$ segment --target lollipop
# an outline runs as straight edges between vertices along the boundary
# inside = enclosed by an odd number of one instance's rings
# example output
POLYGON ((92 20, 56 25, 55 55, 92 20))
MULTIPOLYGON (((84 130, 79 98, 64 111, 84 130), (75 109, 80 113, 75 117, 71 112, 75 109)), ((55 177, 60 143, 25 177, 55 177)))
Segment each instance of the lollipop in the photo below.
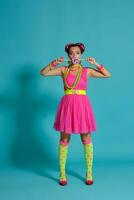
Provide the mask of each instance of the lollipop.
POLYGON ((74 57, 71 59, 71 60, 73 64, 78 64, 79 63, 79 59, 74 57))

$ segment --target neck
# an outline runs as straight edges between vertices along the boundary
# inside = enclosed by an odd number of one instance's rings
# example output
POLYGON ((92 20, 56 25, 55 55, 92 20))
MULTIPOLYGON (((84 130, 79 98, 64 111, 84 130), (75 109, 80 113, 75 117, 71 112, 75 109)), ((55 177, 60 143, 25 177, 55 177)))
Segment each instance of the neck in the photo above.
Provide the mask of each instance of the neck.
POLYGON ((68 67, 72 67, 70 68, 74 69, 81 66, 80 62, 79 64, 72 64, 68 67))

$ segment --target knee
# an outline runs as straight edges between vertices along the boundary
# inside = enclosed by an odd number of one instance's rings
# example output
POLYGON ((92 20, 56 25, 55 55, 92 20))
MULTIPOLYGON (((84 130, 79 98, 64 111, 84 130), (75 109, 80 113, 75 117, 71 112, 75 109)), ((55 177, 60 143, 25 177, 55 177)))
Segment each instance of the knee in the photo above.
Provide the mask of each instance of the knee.
POLYGON ((65 146, 68 146, 70 142, 69 140, 65 139, 60 139, 59 143, 65 146))
POLYGON ((62 137, 60 138, 60 142, 58 143, 65 145, 63 146, 68 146, 70 142, 70 136, 66 137, 62 137))
POLYGON ((82 136, 81 138, 82 144, 88 144, 92 143, 92 139, 91 136, 87 135, 88 136, 82 136))
POLYGON ((61 134, 61 135, 59 143, 65 145, 63 146, 68 146, 70 142, 71 136, 72 135, 66 134, 64 132, 62 133, 61 134))

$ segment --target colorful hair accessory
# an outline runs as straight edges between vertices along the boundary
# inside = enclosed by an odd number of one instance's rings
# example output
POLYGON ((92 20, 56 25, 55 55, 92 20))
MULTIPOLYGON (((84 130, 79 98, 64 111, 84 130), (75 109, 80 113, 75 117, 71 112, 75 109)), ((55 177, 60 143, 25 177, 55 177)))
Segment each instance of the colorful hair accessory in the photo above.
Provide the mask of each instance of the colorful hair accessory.
POLYGON ((65 51, 67 52, 69 48, 69 46, 73 45, 73 43, 67 43, 65 47, 65 51))
POLYGON ((82 54, 85 50, 85 47, 83 43, 67 43, 65 46, 65 50, 68 54, 69 50, 69 48, 72 46, 79 46, 81 50, 82 54))
POLYGON ((80 46, 83 50, 84 52, 85 48, 84 44, 80 43, 76 43, 74 44, 80 46))

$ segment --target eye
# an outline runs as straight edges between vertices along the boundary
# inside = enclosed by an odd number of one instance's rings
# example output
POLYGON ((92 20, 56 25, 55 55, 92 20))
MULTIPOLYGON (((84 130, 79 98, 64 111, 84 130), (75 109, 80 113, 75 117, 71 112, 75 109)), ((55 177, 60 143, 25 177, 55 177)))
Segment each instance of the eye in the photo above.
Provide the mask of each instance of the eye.
POLYGON ((72 55, 74 53, 70 52, 69 55, 72 55))

